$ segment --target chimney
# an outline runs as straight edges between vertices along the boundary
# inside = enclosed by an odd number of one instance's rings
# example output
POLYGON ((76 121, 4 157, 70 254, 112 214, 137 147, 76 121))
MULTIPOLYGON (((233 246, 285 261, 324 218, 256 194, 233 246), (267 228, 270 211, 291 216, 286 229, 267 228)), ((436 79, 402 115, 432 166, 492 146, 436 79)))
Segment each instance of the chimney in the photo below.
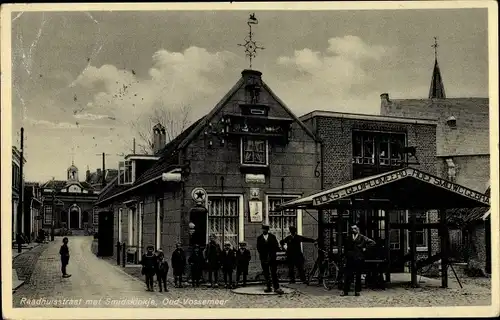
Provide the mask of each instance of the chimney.
POLYGON ((262 73, 259 71, 246 69, 241 72, 244 82, 245 92, 245 99, 247 103, 254 104, 258 104, 260 99, 260 94, 262 86, 262 78, 261 80, 262 73))
POLYGON ((165 127, 159 123, 153 127, 153 154, 156 154, 163 149, 166 144, 166 134, 165 127))
POLYGON ((90 180, 91 174, 88 166, 87 165, 86 176, 86 182, 89 182, 90 180))
POLYGON ((99 167, 97 170, 97 181, 99 181, 99 178, 100 180, 102 173, 102 171, 99 167))
POLYGON ((381 101, 381 115, 387 114, 387 112, 390 108, 391 102, 390 104, 389 95, 388 93, 383 93, 380 95, 381 101))

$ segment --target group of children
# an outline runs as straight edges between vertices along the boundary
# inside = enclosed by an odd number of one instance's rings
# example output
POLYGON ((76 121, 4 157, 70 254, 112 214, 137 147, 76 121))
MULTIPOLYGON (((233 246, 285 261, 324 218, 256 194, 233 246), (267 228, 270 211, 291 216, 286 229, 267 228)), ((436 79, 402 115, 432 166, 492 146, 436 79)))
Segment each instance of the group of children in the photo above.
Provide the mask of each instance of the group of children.
MULTIPOLYGON (((239 283, 241 276, 243 279, 243 286, 246 286, 248 272, 248 268, 251 257, 250 251, 246 247, 246 242, 240 242, 238 250, 232 249, 230 242, 225 242, 223 250, 216 241, 215 236, 211 236, 210 242, 207 244, 204 254, 199 245, 195 245, 187 262, 190 266, 192 287, 199 287, 202 280, 203 270, 208 270, 210 287, 218 287, 218 274, 220 269, 222 269, 224 280, 225 288, 235 288, 239 283), (233 273, 236 268, 236 283, 233 283, 233 273)), ((169 265, 161 249, 155 252, 153 246, 148 246, 147 251, 142 257, 141 261, 142 267, 142 273, 146 278, 147 291, 154 291, 154 275, 156 275, 159 286, 159 291, 162 292, 162 285, 165 292, 168 292, 166 280, 169 269, 169 265)), ((171 258, 171 265, 173 270, 174 284, 175 288, 182 288, 183 277, 186 267, 186 254, 178 242, 171 258)))

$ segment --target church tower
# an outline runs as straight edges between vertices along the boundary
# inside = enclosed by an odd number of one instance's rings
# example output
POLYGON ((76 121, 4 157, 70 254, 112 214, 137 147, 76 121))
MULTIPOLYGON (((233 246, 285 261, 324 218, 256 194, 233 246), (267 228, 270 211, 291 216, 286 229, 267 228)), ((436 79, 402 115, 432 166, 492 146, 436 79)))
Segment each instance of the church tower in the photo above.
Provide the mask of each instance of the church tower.
POLYGON ((444 87, 440 70, 437 59, 437 49, 438 45, 437 43, 437 39, 435 36, 435 42, 433 46, 432 47, 434 48, 435 52, 435 62, 432 76, 430 89, 429 94, 429 99, 445 99, 446 97, 444 87))

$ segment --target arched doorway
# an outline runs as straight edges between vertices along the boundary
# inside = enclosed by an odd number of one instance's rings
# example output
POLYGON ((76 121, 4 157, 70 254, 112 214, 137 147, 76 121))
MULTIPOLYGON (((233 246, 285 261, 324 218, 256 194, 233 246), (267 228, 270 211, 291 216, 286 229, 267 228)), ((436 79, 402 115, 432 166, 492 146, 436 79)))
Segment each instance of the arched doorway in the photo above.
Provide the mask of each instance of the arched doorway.
POLYGON ((80 229, 81 227, 80 223, 81 215, 81 209, 77 206, 75 205, 71 207, 69 211, 69 228, 72 229, 80 229))

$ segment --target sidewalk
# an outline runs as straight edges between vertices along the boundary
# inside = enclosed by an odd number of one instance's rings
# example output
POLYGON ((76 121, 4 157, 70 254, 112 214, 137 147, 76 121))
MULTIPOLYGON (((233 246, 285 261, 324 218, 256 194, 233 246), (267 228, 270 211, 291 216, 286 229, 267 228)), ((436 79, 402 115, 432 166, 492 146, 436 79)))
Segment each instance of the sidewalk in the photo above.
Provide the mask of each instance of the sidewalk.
POLYGON ((40 256, 47 247, 47 244, 31 243, 31 244, 23 246, 23 251, 20 253, 17 252, 17 248, 12 250, 12 290, 14 291, 17 289, 30 279, 32 273, 40 256))

